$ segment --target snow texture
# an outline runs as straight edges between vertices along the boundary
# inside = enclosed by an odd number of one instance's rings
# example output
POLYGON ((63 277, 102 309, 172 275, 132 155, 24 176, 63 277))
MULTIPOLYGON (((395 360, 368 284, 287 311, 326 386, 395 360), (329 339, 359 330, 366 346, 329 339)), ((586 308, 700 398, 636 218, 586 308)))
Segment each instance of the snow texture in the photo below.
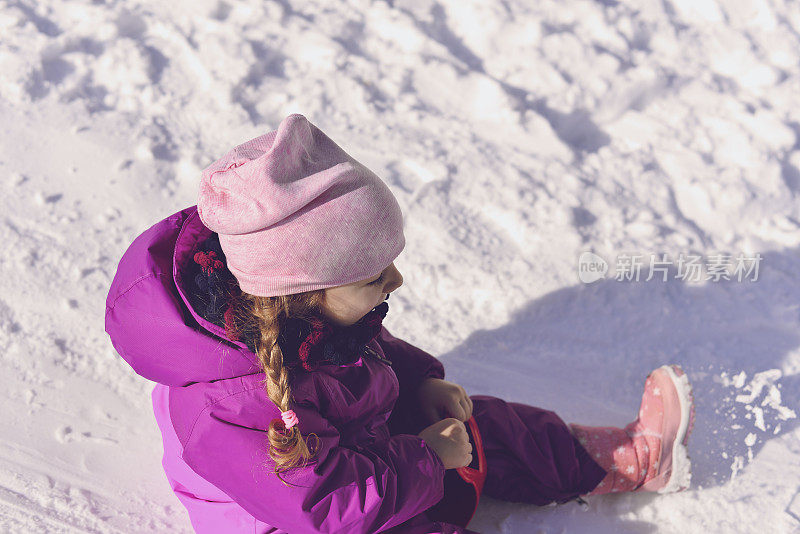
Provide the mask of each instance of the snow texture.
POLYGON ((150 408, 151 383, 139 377, 117 356, 103 328, 104 300, 119 258, 134 237, 157 221, 195 202, 200 170, 234 145, 271 130, 289 113, 300 112, 386 181, 404 209, 407 246, 396 262, 406 281, 394 294, 386 324, 396 334, 442 358, 449 378, 469 391, 554 409, 568 422, 622 426, 635 417, 646 373, 665 363, 681 364, 694 387, 698 418, 688 448, 693 465, 692 488, 677 494, 618 494, 588 498, 588 505, 533 506, 484 498, 469 528, 488 533, 794 532, 800 529, 800 404, 800 3, 788 0, 409 1, 111 0, 14 0, 0 4, 0 177, 3 187, 0 226, 0 360, 3 432, 0 442, 0 529, 4 532, 192 532, 189 519, 161 473, 161 440, 150 408), (578 258, 587 251, 610 262, 624 254, 667 255, 761 254, 757 279, 711 278, 694 283, 677 278, 675 265, 646 281, 605 276, 587 285, 578 279, 578 258))

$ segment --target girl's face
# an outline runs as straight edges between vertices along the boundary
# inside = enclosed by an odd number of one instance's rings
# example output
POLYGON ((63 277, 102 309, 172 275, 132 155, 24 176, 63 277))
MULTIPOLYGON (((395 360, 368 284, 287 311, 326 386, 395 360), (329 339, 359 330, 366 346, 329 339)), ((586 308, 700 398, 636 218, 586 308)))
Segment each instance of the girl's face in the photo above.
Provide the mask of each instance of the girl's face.
POLYGON ((387 295, 402 285, 404 279, 396 266, 392 263, 379 274, 364 280, 326 289, 323 305, 323 313, 332 322, 341 326, 350 326, 356 322, 385 300, 387 295))

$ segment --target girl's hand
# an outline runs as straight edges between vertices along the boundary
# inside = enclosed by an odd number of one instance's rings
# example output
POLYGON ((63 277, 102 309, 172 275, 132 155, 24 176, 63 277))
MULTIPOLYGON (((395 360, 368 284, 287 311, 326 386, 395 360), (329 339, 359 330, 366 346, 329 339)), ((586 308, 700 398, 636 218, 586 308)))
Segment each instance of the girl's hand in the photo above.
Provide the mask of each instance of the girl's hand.
POLYGON ((464 423, 454 418, 446 418, 426 428, 417 435, 424 439, 427 443, 440 457, 446 469, 460 468, 472 463, 472 448, 464 423))
POLYGON ((463 422, 468 420, 472 414, 473 403, 461 385, 438 378, 425 378, 417 390, 417 398, 423 417, 427 419, 427 424, 432 424, 449 417, 453 417, 463 422))

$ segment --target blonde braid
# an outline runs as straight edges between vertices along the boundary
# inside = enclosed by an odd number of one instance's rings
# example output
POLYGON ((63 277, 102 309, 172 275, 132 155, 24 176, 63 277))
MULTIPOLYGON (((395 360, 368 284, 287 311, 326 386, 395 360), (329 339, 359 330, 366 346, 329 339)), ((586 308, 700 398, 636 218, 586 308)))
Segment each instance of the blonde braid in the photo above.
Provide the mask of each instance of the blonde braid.
MULTIPOLYGON (((318 311, 324 295, 324 289, 299 294, 271 297, 263 297, 251 295, 241 292, 231 300, 232 310, 232 322, 226 326, 233 339, 240 339, 243 332, 256 333, 256 354, 265 377, 262 382, 266 387, 268 398, 283 412, 290 410, 293 399, 291 392, 289 371, 283 364, 283 354, 278 341, 282 321, 289 317, 309 317, 313 311, 318 311)), ((279 474, 299 466, 305 466, 318 450, 310 450, 297 425, 293 426, 287 430, 282 419, 276 418, 270 422, 267 432, 269 444, 269 456, 274 464, 274 473, 287 486, 291 485, 282 478, 279 474)))

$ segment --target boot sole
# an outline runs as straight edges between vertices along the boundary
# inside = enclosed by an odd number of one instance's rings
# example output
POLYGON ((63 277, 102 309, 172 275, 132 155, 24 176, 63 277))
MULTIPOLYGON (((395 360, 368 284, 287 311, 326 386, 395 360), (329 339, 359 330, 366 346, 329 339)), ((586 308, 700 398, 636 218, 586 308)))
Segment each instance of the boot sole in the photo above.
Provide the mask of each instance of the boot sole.
POLYGON ((669 493, 683 491, 689 488, 691 481, 691 461, 688 454, 688 440, 694 426, 695 414, 693 391, 687 375, 678 365, 665 365, 660 368, 667 373, 675 388, 681 409, 681 419, 671 453, 671 465, 669 469, 669 478, 664 486, 656 491, 659 493, 669 493))

